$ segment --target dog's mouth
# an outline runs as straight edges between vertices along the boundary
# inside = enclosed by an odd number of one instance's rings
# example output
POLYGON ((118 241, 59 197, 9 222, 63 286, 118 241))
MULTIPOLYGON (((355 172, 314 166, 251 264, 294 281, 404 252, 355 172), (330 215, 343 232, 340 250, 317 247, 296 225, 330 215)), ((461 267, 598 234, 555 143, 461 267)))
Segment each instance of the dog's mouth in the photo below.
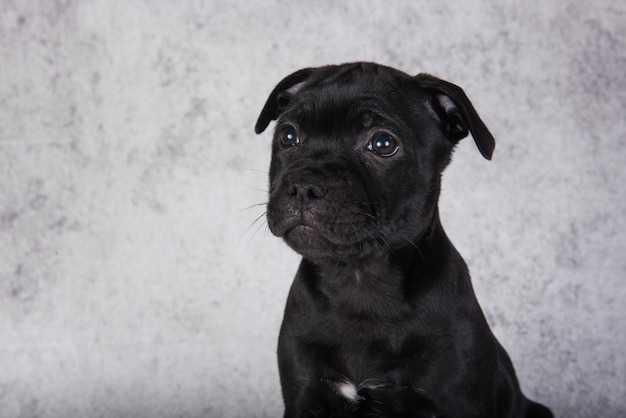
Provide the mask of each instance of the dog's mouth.
POLYGON ((314 222, 306 222, 299 220, 285 227, 280 235, 291 248, 302 255, 314 258, 333 258, 360 257, 366 254, 371 249, 380 245, 380 241, 375 239, 376 235, 369 231, 370 227, 366 219, 353 219, 348 221, 332 224, 324 223, 319 225, 314 222))
POLYGON ((267 209, 268 226, 273 234, 284 239, 289 246, 301 255, 311 258, 319 258, 334 259, 350 257, 362 257, 370 250, 384 245, 384 235, 379 227, 381 210, 376 203, 365 203, 380 200, 370 198, 360 177, 342 175, 319 178, 319 173, 299 170, 284 176, 278 186, 271 191, 267 209))
POLYGON ((286 241, 291 242, 300 242, 306 245, 312 241, 320 238, 324 238, 324 234, 319 230, 313 226, 302 224, 298 224, 286 230, 283 237, 286 241))

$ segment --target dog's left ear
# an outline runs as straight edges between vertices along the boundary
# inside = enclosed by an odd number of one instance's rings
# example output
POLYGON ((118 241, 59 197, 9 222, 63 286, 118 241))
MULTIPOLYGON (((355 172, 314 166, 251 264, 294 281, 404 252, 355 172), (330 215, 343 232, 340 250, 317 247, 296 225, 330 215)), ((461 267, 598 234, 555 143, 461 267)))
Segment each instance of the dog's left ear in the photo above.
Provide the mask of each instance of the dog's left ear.
POLYGON ((451 140, 455 142, 467 136, 469 129, 480 152, 486 159, 490 160, 495 148, 495 140, 477 113, 472 104, 462 89, 456 85, 427 74, 419 74, 415 78, 419 86, 432 94, 431 99, 431 106, 441 121, 444 129, 451 140))
POLYGON ((311 76, 315 69, 313 68, 305 68, 291 74, 279 82, 269 96, 257 120, 255 127, 255 133, 260 134, 265 130, 271 121, 277 119, 281 112, 282 112, 293 96, 304 84, 311 76))

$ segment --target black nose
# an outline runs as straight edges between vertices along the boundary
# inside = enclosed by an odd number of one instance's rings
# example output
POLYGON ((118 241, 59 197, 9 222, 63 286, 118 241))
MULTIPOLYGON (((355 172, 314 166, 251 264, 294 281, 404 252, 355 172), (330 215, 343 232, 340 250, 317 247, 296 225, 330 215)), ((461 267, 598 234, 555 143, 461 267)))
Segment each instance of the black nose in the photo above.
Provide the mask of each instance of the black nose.
POLYGON ((325 186, 320 185, 316 184, 304 183, 298 183, 293 185, 289 188, 288 195, 293 199, 301 201, 311 201, 323 198, 326 193, 327 189, 325 186))

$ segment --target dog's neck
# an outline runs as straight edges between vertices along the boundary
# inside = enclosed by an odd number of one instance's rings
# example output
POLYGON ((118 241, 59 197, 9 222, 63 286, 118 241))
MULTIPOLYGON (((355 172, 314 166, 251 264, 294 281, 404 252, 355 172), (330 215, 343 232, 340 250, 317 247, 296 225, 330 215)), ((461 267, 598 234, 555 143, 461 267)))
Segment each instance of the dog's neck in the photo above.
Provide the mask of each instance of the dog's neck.
POLYGON ((420 237, 402 247, 361 259, 351 260, 312 260, 303 258, 298 275, 310 292, 330 304, 360 310, 365 314, 372 316, 385 316, 390 312, 399 312, 400 306, 412 303, 407 297, 428 293, 433 286, 450 285, 442 282, 441 277, 451 277, 443 273, 451 263, 449 259, 458 255, 445 233, 436 213, 432 223, 420 237), (451 250, 441 250, 447 248, 451 250))
POLYGON ((385 273, 391 270, 401 270, 405 271, 420 265, 431 265, 437 263, 444 249, 453 247, 446 234, 440 221, 438 209, 434 209, 431 221, 422 233, 417 237, 407 241, 400 246, 393 248, 382 246, 379 252, 370 253, 366 256, 352 259, 336 259, 332 258, 318 259, 320 260, 304 258, 317 267, 319 274, 326 276, 346 275, 347 272, 354 272, 354 278, 358 281, 365 276, 385 273))

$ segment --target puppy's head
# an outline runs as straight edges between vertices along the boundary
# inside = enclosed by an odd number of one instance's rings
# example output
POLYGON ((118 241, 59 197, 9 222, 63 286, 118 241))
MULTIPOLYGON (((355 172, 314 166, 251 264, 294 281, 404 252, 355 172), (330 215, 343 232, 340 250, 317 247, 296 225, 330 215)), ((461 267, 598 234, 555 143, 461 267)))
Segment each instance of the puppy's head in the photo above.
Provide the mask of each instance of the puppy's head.
POLYGON ((342 260, 357 259, 388 252, 415 243, 428 229, 434 219, 440 187, 440 175, 449 161, 453 146, 470 132, 483 156, 490 160, 495 144, 493 138, 461 89, 455 85, 425 74, 412 77, 394 69, 369 63, 355 63, 346 65, 304 69, 287 76, 272 91, 258 119, 255 129, 257 133, 263 132, 272 120, 277 120, 272 149, 270 172, 270 197, 267 210, 268 223, 272 233, 282 238, 296 251, 309 258, 342 260))

